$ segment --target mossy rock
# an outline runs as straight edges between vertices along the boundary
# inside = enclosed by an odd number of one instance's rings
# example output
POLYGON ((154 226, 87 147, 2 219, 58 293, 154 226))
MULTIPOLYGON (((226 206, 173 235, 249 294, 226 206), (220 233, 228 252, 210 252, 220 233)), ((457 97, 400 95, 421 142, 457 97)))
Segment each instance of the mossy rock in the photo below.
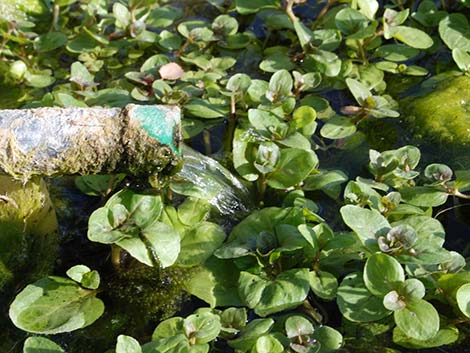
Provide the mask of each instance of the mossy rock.
POLYGON ((10 281, 25 283, 35 280, 51 272, 58 249, 58 224, 45 182, 39 178, 33 179, 25 184, 5 176, 0 176, 0 245, 0 260, 4 268, 0 270, 3 274, 0 289, 0 295, 10 281))
POLYGON ((450 76, 445 76, 423 83, 423 89, 425 93, 429 88, 433 88, 431 92, 418 97, 408 97, 402 101, 403 114, 413 133, 416 138, 433 143, 450 146, 470 147, 470 77, 461 75, 456 77, 450 76))

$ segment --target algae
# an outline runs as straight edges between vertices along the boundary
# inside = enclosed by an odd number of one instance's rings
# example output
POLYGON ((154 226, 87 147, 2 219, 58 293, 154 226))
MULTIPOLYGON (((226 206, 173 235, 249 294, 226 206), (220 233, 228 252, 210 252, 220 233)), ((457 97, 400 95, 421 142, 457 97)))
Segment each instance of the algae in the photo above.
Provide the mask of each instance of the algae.
POLYGON ((433 85, 434 90, 419 97, 408 97, 402 101, 402 105, 405 119, 416 138, 426 140, 433 143, 451 146, 463 146, 468 147, 470 144, 470 77, 466 76, 458 76, 432 82, 428 82, 428 86, 433 85))
MULTIPOLYGON (((5 268, 1 272, 6 273, 10 272, 13 276, 7 275, 3 276, 4 282, 0 289, 4 289, 7 284, 14 280, 25 282, 39 278, 51 271, 58 251, 58 225, 55 213, 44 181, 39 178, 35 178, 25 184, 5 176, 0 176, 0 245, 0 260, 5 268)), ((5 290, 0 293, 6 295, 5 290)))

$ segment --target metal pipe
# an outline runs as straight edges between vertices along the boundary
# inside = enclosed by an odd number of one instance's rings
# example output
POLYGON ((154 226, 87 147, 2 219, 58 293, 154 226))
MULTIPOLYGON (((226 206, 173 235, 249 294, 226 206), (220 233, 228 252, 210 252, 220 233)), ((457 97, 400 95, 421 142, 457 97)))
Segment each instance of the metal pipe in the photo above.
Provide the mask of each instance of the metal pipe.
POLYGON ((171 174, 180 164, 181 126, 181 116, 179 107, 153 105, 147 106, 131 104, 122 109, 114 108, 41 108, 20 110, 0 110, 0 174, 8 174, 16 179, 29 180, 33 175, 50 176, 125 173, 135 176, 148 176, 157 173, 171 174))

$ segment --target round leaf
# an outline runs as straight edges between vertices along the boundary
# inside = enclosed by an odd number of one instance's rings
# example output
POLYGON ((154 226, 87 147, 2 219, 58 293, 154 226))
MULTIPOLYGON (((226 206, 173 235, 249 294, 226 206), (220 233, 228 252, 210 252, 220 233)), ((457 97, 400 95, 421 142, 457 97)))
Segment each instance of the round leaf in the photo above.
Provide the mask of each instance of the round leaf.
POLYGON ((344 222, 352 229, 353 229, 360 239, 363 244, 375 243, 377 234, 386 234, 391 227, 387 220, 378 212, 374 210, 365 209, 358 206, 346 205, 341 208, 340 211, 344 222))
POLYGON ((261 316, 266 316, 273 313, 293 308, 301 304, 306 297, 310 288, 308 280, 308 271, 305 269, 294 269, 282 273, 273 280, 264 279, 260 276, 252 274, 248 272, 241 272, 239 280, 239 294, 248 307, 254 309, 257 314, 261 316))
POLYGON ((314 293, 319 297, 326 300, 331 300, 335 298, 338 287, 338 282, 335 276, 328 272, 322 271, 316 272, 312 270, 309 274, 309 279, 310 285, 314 293))
POLYGON ((439 330, 439 315, 436 309, 429 303, 421 299, 406 304, 408 305, 405 308, 394 312, 395 321, 398 327, 410 337, 420 340, 426 340, 431 338, 437 334, 439 330))
POLYGON ((218 335, 221 329, 220 317, 216 315, 209 312, 204 312, 202 313, 194 314, 187 317, 183 322, 183 326, 185 333, 188 338, 194 338, 196 344, 202 344, 207 343, 215 339, 218 335))
POLYGON ((389 316, 391 312, 383 306, 382 299, 371 294, 365 286, 362 277, 363 277, 361 273, 352 273, 345 277, 338 288, 337 301, 340 310, 343 316, 349 320, 359 322, 365 322, 376 321, 389 316))
POLYGON ((439 23, 439 33, 441 37, 444 42, 450 49, 454 49, 459 48, 465 51, 470 51, 470 26, 467 19, 465 15, 461 13, 455 13, 449 15, 442 19, 439 23))
POLYGON ((383 296, 392 290, 396 288, 405 281, 405 276, 403 268, 399 262, 389 255, 379 253, 371 256, 366 262, 364 269, 364 282, 369 291, 375 295, 379 296, 383 296))
POLYGON ((299 183, 307 177, 318 164, 318 158, 314 152, 295 148, 285 148, 281 150, 279 160, 275 167, 275 169, 267 178, 267 182, 270 187, 277 189, 285 189, 299 183))
POLYGON ((255 348, 252 352, 255 353, 282 353, 286 350, 284 350, 284 346, 275 337, 271 335, 266 335, 262 336, 256 341, 255 348))
POLYGON ((177 265, 189 266, 193 266, 201 264, 211 256, 217 248, 218 249, 222 244, 226 237, 224 230, 217 224, 208 222, 204 222, 187 232, 181 242, 181 251, 178 257, 177 265))
POLYGON ((393 30, 392 34, 394 38, 414 48, 419 49, 427 49, 433 45, 433 41, 431 37, 426 33, 418 29, 412 27, 404 26, 395 26, 393 30))
POLYGON ((335 352, 339 350, 343 344, 343 338, 340 332, 326 325, 323 325, 317 328, 316 328, 314 333, 313 338, 320 343, 320 349, 317 353, 330 353, 335 352))
POLYGON ((96 292, 82 288, 74 281, 60 277, 50 276, 29 285, 17 295, 10 307, 9 315, 14 324, 19 328, 29 332, 45 334, 54 334, 73 331, 88 326, 98 319, 104 313, 104 306, 103 302, 95 297, 96 292))
POLYGON ((287 319, 285 323, 285 327, 286 333, 288 338, 294 338, 300 336, 308 335, 313 334, 315 330, 312 323, 307 319, 301 316, 295 315, 297 316, 291 316, 287 319))
POLYGON ((117 353, 142 353, 142 349, 140 345, 137 340, 132 337, 124 335, 119 335, 117 339, 116 352, 117 353))
POLYGON ((23 353, 64 353, 65 351, 58 345, 52 341, 46 338, 42 337, 30 337, 26 339, 23 348, 23 353))
POLYGON ((459 309, 468 317, 470 318, 470 283, 467 283, 462 286, 457 290, 456 294, 456 298, 459 309))
POLYGON ((357 130, 356 126, 349 117, 336 116, 329 119, 321 129, 320 133, 323 137, 331 139, 340 139, 348 137, 354 134, 357 130))

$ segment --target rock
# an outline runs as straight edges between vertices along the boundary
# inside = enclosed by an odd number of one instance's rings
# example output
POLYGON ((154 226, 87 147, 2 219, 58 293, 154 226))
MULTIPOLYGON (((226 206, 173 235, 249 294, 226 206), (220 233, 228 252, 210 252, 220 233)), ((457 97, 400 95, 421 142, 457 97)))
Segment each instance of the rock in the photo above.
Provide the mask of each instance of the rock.
POLYGON ((413 133, 416 138, 443 145, 452 146, 466 147, 470 145, 470 77, 462 75, 460 76, 446 75, 425 81, 422 85, 421 97, 408 97, 400 103, 404 112, 403 114, 413 133))

